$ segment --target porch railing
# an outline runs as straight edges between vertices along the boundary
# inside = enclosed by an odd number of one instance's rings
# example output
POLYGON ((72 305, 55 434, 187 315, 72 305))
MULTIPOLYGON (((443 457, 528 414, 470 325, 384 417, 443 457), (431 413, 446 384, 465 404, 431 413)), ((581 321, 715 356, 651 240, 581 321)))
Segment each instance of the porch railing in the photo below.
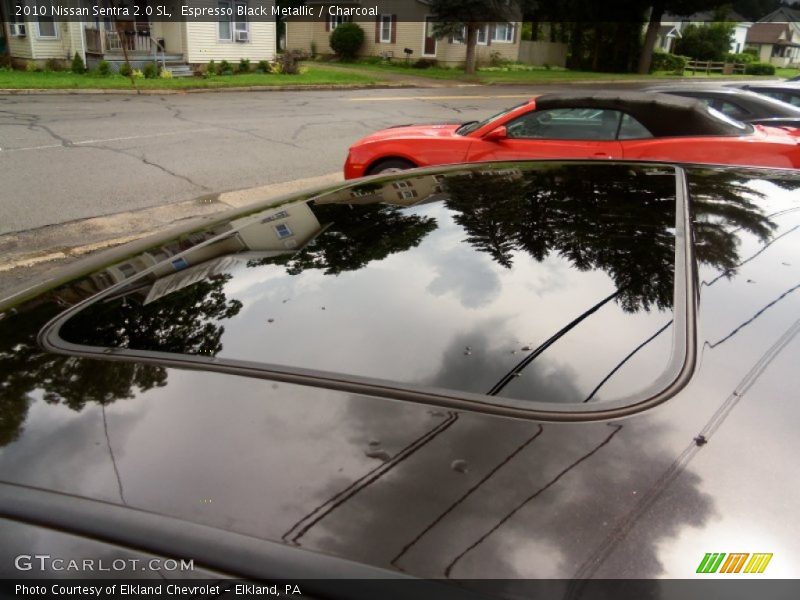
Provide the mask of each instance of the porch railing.
POLYGON ((117 31, 112 31, 86 27, 85 31, 86 47, 87 52, 106 55, 106 53, 123 54, 123 49, 129 52, 134 52, 140 54, 151 54, 154 62, 161 62, 162 68, 166 68, 165 50, 161 44, 147 33, 143 32, 123 32, 121 36, 117 31))
POLYGON ((102 54, 109 53, 123 53, 123 48, 129 52, 146 53, 151 53, 153 49, 153 44, 157 45, 156 41, 152 39, 149 32, 141 31, 137 32, 131 31, 124 31, 120 34, 119 32, 113 30, 97 29, 85 27, 86 43, 86 48, 89 52, 102 54))

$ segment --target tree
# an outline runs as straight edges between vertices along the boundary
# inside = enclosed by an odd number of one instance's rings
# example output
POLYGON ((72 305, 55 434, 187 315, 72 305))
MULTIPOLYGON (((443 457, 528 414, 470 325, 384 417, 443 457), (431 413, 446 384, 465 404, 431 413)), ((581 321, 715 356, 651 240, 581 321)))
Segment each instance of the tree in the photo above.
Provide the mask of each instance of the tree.
POLYGON ((697 12, 717 7, 725 4, 724 0, 644 0, 650 5, 649 12, 648 24, 638 64, 638 73, 643 74, 649 73, 651 66, 653 53, 662 17, 667 13, 684 16, 688 16, 697 12))
POLYGON ((330 35, 330 46, 339 57, 346 60, 351 60, 355 58, 364 41, 365 36, 364 31, 357 23, 341 23, 330 35))
POLYGON ((474 74, 476 70, 476 51, 478 32, 481 27, 492 23, 513 21, 518 19, 520 7, 520 0, 431 0, 431 11, 436 22, 434 33, 437 37, 455 36, 459 37, 466 31, 465 39, 466 49, 465 73, 474 74))
POLYGON ((691 24, 683 29, 682 36, 677 42, 675 48, 676 53, 691 57, 696 60, 707 61, 721 61, 729 51, 734 29, 733 23, 715 22, 707 25, 698 26, 691 24))
POLYGON ((611 72, 627 72, 636 68, 642 44, 642 23, 646 21, 646 11, 651 0, 620 0, 614 3, 599 3, 593 0, 561 0, 557 2, 524 2, 525 20, 550 23, 550 41, 563 41, 569 44, 568 67, 578 69, 611 72))

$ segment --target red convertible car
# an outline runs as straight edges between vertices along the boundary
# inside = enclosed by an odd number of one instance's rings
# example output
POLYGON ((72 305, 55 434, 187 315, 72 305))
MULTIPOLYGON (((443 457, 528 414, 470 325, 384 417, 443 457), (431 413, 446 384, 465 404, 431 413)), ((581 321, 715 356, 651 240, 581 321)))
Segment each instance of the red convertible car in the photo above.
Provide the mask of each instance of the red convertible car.
POLYGON ((800 168, 800 130, 787 127, 769 127, 740 123, 694 99, 640 92, 606 93, 584 94, 553 94, 543 95, 479 122, 398 126, 376 132, 358 141, 350 148, 344 169, 346 179, 409 168, 452 163, 543 158, 665 160, 681 162, 800 168))

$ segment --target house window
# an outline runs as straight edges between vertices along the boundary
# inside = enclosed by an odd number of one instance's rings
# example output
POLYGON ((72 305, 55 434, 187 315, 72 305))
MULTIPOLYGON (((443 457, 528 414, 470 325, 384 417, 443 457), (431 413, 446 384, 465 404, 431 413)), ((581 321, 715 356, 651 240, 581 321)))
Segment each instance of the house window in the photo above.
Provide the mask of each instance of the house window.
POLYGON ((38 17, 37 23, 38 29, 38 38, 58 38, 56 24, 52 17, 38 17))
POLYGON ((380 23, 381 24, 380 33, 380 43, 391 43, 392 21, 392 15, 382 15, 380 23))
MULTIPOLYGON (((232 41, 232 16, 223 16, 218 23, 218 38, 222 41, 232 41)), ((232 10, 231 2, 220 0, 218 5, 220 12, 224 14, 232 10)))
POLYGON ((331 15, 329 18, 329 27, 330 31, 335 30, 337 26, 350 21, 350 17, 345 16, 341 15, 331 15))
POLYGON ((416 198, 418 195, 416 191, 414 190, 404 190, 399 192, 398 193, 398 197, 401 199, 409 199, 416 198))
POLYGON ((283 224, 279 224, 274 226, 275 231, 279 238, 283 239, 289 237, 293 235, 293 233, 287 225, 283 224))
POLYGON ((514 41, 515 26, 511 23, 497 23, 494 28, 492 39, 493 42, 510 43, 514 41))
MULTIPOLYGON (((480 45, 487 45, 488 39, 488 25, 483 25, 477 29, 477 43, 480 45)), ((466 43, 467 35, 467 29, 465 25, 459 33, 453 35, 451 39, 451 43, 458 44, 466 43)))
POLYGON ((478 29, 477 38, 477 43, 481 45, 487 45, 488 37, 488 25, 483 25, 478 29))
POLYGON ((396 189, 407 188, 413 187, 411 183, 408 181, 398 181, 393 183, 393 187, 396 189))
POLYGON ((238 16, 239 8, 247 6, 247 2, 232 2, 228 0, 219 0, 218 5, 221 11, 231 13, 227 16, 222 16, 218 24, 218 39, 221 41, 236 41, 236 32, 249 32, 249 25, 245 16, 238 16))
MULTIPOLYGON (((238 7, 247 7, 247 2, 236 2, 234 6, 234 35, 237 32, 249 32, 249 24, 246 15, 246 11, 242 11, 241 16, 236 16, 238 13, 238 7)), ((243 39, 249 41, 249 36, 247 36, 243 39)), ((240 37, 235 37, 238 42, 240 37)))

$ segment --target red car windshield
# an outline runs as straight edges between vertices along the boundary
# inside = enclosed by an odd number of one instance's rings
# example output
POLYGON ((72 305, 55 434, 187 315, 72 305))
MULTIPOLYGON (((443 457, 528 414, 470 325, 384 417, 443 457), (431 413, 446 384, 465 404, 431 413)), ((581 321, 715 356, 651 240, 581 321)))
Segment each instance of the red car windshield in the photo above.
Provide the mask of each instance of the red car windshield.
POLYGON ((465 136, 495 120, 510 113, 515 110, 528 104, 527 101, 502 111, 482 121, 470 121, 463 124, 455 131, 456 134, 465 136))

